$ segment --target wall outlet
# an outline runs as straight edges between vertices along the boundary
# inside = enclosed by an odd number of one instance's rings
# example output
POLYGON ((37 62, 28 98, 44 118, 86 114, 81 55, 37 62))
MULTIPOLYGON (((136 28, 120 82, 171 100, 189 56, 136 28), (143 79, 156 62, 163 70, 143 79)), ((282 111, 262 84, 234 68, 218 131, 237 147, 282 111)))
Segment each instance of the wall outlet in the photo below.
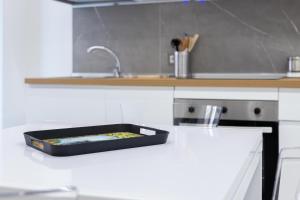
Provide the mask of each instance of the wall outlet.
POLYGON ((174 54, 169 54, 168 57, 168 61, 169 65, 173 65, 175 62, 175 58, 174 54))

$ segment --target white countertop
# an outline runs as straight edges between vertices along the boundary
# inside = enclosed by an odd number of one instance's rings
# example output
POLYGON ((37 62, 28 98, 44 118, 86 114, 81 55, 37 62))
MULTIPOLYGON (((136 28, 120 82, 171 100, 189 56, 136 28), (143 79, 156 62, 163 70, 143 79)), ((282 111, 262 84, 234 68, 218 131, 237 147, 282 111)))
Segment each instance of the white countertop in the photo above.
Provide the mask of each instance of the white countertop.
POLYGON ((220 128, 210 129, 190 127, 158 127, 170 131, 169 139, 167 144, 154 146, 85 155, 70 157, 52 157, 26 146, 23 135, 24 131, 66 127, 51 125, 28 125, 4 130, 0 134, 0 187, 11 187, 27 189, 35 189, 54 188, 71 185, 78 187, 81 195, 141 200, 178 200, 187 199, 191 200, 208 199, 219 200, 228 198, 238 184, 252 158, 251 154, 257 150, 261 143, 261 129, 220 128))

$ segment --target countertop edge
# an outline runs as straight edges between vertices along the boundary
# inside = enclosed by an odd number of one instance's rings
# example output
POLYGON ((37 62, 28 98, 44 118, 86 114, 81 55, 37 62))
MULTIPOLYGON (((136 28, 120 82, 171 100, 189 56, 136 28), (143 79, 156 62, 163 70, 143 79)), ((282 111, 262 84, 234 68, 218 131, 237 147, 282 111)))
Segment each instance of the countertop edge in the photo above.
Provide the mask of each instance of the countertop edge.
POLYGON ((254 88, 300 88, 300 79, 296 78, 286 78, 275 80, 254 80, 246 79, 242 80, 238 79, 230 79, 232 80, 224 79, 186 79, 164 78, 86 78, 64 77, 58 78, 25 78, 25 84, 34 85, 93 85, 116 86, 141 86, 172 87, 231 87, 254 88))

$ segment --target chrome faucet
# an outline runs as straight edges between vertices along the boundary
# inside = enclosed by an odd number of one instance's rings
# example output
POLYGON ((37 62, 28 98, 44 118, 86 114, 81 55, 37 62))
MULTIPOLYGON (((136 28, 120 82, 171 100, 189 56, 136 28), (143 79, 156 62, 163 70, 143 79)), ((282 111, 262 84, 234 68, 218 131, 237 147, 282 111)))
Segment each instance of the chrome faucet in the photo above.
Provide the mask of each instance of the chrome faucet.
POLYGON ((119 78, 121 75, 121 68, 120 61, 117 55, 110 49, 104 46, 93 46, 87 49, 87 53, 90 53, 97 50, 102 50, 107 52, 113 56, 116 61, 116 65, 113 71, 114 76, 119 78))

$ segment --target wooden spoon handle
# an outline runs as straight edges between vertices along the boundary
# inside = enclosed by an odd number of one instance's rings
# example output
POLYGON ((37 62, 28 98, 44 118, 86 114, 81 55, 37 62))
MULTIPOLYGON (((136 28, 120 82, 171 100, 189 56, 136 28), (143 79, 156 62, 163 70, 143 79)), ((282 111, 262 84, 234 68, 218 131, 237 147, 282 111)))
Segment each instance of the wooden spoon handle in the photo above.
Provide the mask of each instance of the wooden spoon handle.
POLYGON ((183 37, 185 38, 181 39, 180 51, 186 51, 184 50, 188 49, 190 41, 189 42, 189 37, 183 37))
POLYGON ((200 36, 198 35, 200 34, 195 34, 194 36, 190 38, 190 41, 188 49, 189 49, 189 52, 191 52, 195 46, 200 36))

